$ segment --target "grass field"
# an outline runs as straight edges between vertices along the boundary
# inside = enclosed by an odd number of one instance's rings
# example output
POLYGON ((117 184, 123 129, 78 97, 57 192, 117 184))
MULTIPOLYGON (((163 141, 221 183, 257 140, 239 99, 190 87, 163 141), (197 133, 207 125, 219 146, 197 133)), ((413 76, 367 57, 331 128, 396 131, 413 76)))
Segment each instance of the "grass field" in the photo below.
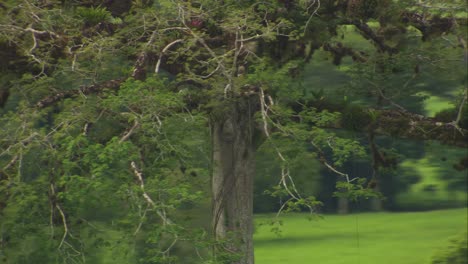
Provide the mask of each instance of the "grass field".
MULTIPOLYGON (((435 251, 446 246, 449 238, 465 230, 467 226, 467 209, 454 209, 437 211, 410 213, 366 213, 346 215, 328 215, 321 219, 308 221, 304 214, 295 214, 284 216, 281 237, 270 231, 271 227, 267 225, 257 226, 255 236, 255 254, 256 264, 307 264, 311 263, 332 264, 427 264, 435 251)), ((269 220, 267 216, 261 215, 256 218, 257 224, 269 220)))

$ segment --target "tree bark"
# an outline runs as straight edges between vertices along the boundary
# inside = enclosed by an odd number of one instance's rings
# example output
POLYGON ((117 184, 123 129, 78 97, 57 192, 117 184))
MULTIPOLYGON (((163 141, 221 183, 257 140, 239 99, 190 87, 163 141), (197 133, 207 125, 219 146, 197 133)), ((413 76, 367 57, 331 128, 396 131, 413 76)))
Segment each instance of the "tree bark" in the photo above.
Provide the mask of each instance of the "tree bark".
POLYGON ((216 258, 224 263, 249 264, 254 264, 253 241, 253 179, 255 172, 255 155, 254 132, 255 128, 254 115, 256 108, 256 102, 251 98, 241 98, 237 101, 231 103, 227 110, 223 107, 222 117, 212 119, 212 141, 213 154, 212 191, 213 198, 212 205, 212 221, 215 238, 219 243, 215 250, 216 258), (226 261, 223 257, 223 253, 233 253, 238 256, 233 260, 226 261))
POLYGON ((341 197, 339 197, 337 203, 337 210, 338 214, 348 214, 349 212, 349 202, 347 198, 341 197))

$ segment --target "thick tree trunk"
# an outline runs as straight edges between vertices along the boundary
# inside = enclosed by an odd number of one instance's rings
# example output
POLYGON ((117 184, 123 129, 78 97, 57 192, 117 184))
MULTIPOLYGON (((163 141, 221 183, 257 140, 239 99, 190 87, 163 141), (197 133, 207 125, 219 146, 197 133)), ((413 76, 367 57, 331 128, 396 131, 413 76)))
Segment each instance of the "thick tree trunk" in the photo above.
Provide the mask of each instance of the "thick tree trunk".
POLYGON ((229 263, 244 264, 254 264, 253 243, 253 179, 255 171, 255 147, 253 143, 254 123, 254 100, 246 98, 233 103, 228 109, 224 108, 223 117, 213 118, 212 123, 213 157, 212 191, 213 199, 213 230, 216 240, 221 242, 215 251, 218 260, 229 263), (223 253, 233 253, 239 257, 231 261, 221 260, 223 253))

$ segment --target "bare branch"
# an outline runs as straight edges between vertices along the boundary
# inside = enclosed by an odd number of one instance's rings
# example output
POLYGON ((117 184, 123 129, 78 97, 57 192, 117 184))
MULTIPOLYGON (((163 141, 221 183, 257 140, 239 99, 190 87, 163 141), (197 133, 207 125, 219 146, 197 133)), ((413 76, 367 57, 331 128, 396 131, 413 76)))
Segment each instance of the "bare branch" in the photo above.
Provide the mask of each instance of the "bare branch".
POLYGON ((57 204, 56 203, 56 208, 57 208, 62 218, 63 225, 64 227, 64 233, 61 241, 58 248, 60 249, 62 246, 68 234, 68 227, 66 221, 67 221, 64 213, 60 206, 57 204))
MULTIPOLYGON (((64 229, 64 232, 60 243, 58 247, 58 249, 60 249, 66 241, 65 241, 69 233, 68 225, 67 224, 67 220, 65 214, 59 204, 56 201, 55 206, 55 207, 59 212, 61 216, 64 229)), ((51 195, 55 197, 55 189, 53 184, 50 184, 50 187, 51 195)), ((79 254, 81 253, 79 252, 78 252, 79 254)), ((74 249, 73 246, 72 248, 74 249)))
POLYGON ((307 9, 308 12, 309 10, 309 9, 315 5, 317 5, 313 12, 312 13, 309 17, 304 27, 304 29, 303 33, 305 34, 309 25, 310 22, 314 15, 316 14, 320 7, 320 0, 313 0, 310 4, 307 9))
MULTIPOLYGON (((426 117, 421 115, 398 109, 379 109, 367 108, 362 110, 372 114, 372 118, 371 123, 366 123, 361 126, 350 128, 343 116, 332 122, 319 125, 323 128, 344 129, 354 129, 354 130, 367 133, 370 124, 376 134, 390 136, 396 138, 402 138, 418 140, 433 140, 441 142, 443 144, 461 147, 468 147, 468 130, 465 128, 455 129, 453 124, 454 122, 445 123, 431 117, 426 117)), ((321 109, 335 112, 344 113, 348 110, 342 105, 343 108, 321 109)), ((314 101, 310 104, 314 107, 314 101)))
POLYGON ((350 183, 356 180, 357 178, 350 179, 349 175, 345 173, 339 171, 331 165, 330 164, 327 160, 323 151, 315 142, 311 141, 309 142, 315 147, 319 154, 320 155, 319 160, 319 161, 331 171, 335 173, 340 176, 344 177, 348 183, 350 183))
POLYGON ((376 44, 380 51, 385 52, 392 54, 396 52, 396 49, 385 44, 383 39, 374 32, 370 26, 363 22, 359 21, 350 21, 363 35, 366 38, 371 40, 376 44))
POLYGON ((148 204, 155 208, 157 213, 161 218, 163 221, 163 225, 174 224, 171 220, 167 218, 165 212, 157 208, 157 205, 147 193, 145 190, 143 175, 138 169, 135 162, 133 161, 132 160, 131 165, 131 166, 134 172, 134 174, 138 181, 140 185, 140 189, 142 190, 144 199, 146 200, 148 204))
POLYGON ((15 164, 18 159, 18 155, 15 155, 6 166, 3 167, 3 171, 5 171, 9 168, 15 164))
POLYGON ((221 67, 221 66, 219 63, 218 65, 215 70, 214 70, 210 73, 209 74, 204 76, 200 76, 200 78, 205 79, 207 79, 214 75, 221 67))
POLYGON ((467 100, 468 94, 468 89, 466 88, 465 88, 463 96, 462 101, 458 110, 457 117, 455 121, 455 125, 458 125, 461 120, 463 113, 463 109, 465 106, 467 100))
MULTIPOLYGON (((134 236, 136 236, 141 228, 143 224, 143 220, 141 220, 138 225, 134 233, 134 236)), ((140 217, 142 219, 146 218, 145 217, 147 212, 148 212, 150 204, 148 203, 143 213, 140 217)))
POLYGON ((164 55, 167 51, 168 50, 174 45, 178 43, 180 43, 184 41, 183 39, 178 39, 173 41, 164 47, 164 48, 160 54, 160 55, 155 68, 155 73, 159 73, 159 70, 162 59, 164 55))
POLYGON ((87 136, 87 135, 89 131, 89 124, 90 123, 86 122, 83 128, 82 136, 83 134, 83 136, 87 136))
POLYGON ((153 31, 149 39, 144 46, 143 50, 142 50, 138 56, 137 60, 136 60, 134 65, 134 69, 131 76, 132 77, 136 79, 142 79, 145 74, 144 75, 145 70, 144 68, 148 55, 148 50, 149 46, 153 43, 157 33, 156 29, 155 31, 153 31))
POLYGON ((464 137, 465 133, 461 127, 459 125, 463 115, 463 108, 465 107, 468 95, 467 91, 468 91, 467 87, 466 89, 465 87, 462 100, 458 110, 457 116, 455 120, 449 123, 450 124, 454 126, 456 130, 458 130, 464 137))
POLYGON ((399 109, 400 110, 404 112, 408 112, 405 108, 400 105, 396 103, 391 99, 388 97, 384 95, 384 93, 381 88, 377 85, 369 81, 369 83, 373 84, 378 91, 381 98, 382 98, 387 101, 392 105, 399 109))
POLYGON ((266 110, 265 109, 266 104, 265 101, 265 97, 264 92, 262 88, 260 88, 260 92, 259 96, 260 100, 260 105, 261 109, 260 109, 262 117, 263 123, 264 132, 267 137, 270 137, 268 129, 267 114, 266 110))
POLYGON ((173 241, 165 250, 160 253, 164 255, 168 253, 169 253, 169 252, 175 245, 178 241, 178 238, 176 234, 174 234, 175 237, 173 241))
MULTIPOLYGON (((289 201, 294 200, 298 201, 302 199, 302 197, 299 192, 290 173, 289 167, 286 159, 281 152, 278 147, 274 145, 275 150, 278 156, 284 165, 281 169, 281 178, 279 184, 283 186, 283 187, 291 198, 286 201, 281 207, 277 213, 276 217, 278 217, 289 201)), ((263 123, 263 129, 265 134, 268 139, 270 139, 270 137, 267 120, 268 116, 268 111, 269 107, 265 101, 265 95, 263 89, 259 88, 260 91, 259 96, 260 102, 261 112, 263 123)), ((308 205, 306 205, 312 213, 313 209, 308 205)), ((274 104, 271 98, 269 98, 270 104, 274 104)))
POLYGON ((36 49, 38 45, 35 33, 33 32, 31 32, 31 36, 33 40, 33 44, 32 46, 27 53, 29 56, 41 66, 41 71, 38 75, 38 76, 43 74, 45 69, 45 63, 37 58, 33 53, 35 49, 36 49))
POLYGON ((281 214, 283 210, 284 210, 287 205, 289 201, 293 200, 293 198, 290 198, 283 203, 282 204, 280 208, 277 212, 275 217, 278 218, 281 214))
POLYGON ((35 137, 39 136, 39 133, 35 132, 34 132, 26 138, 21 140, 15 144, 11 145, 6 149, 2 152, 0 153, 0 157, 10 152, 11 149, 17 146, 19 146, 23 147, 30 143, 35 137))
POLYGON ((124 80, 122 79, 117 79, 113 80, 105 81, 98 84, 94 84, 87 86, 83 86, 76 90, 70 90, 61 92, 54 95, 49 96, 39 101, 36 105, 37 108, 44 108, 52 105, 64 99, 74 97, 80 94, 84 94, 85 95, 102 92, 104 89, 108 89, 115 90, 119 88, 121 84, 124 80))
POLYGON ((127 140, 133 133, 135 129, 139 127, 139 123, 136 119, 134 122, 134 124, 131 128, 119 141, 119 143, 121 143, 127 140))
POLYGON ((27 27, 24 31, 30 32, 37 36, 47 36, 55 38, 59 38, 59 35, 51 31, 42 31, 36 30, 30 27, 27 27))

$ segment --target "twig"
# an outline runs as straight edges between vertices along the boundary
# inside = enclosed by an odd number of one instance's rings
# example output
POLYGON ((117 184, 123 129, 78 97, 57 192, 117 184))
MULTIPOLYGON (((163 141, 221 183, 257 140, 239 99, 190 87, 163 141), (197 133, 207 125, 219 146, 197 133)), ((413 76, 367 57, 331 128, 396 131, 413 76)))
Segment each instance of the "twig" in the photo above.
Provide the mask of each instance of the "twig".
POLYGON ((87 136, 89 128, 89 124, 90 123, 86 122, 83 128, 82 136, 83 134, 83 136, 87 136))
POLYGON ((316 148, 320 155, 320 157, 319 161, 324 165, 331 171, 345 178, 348 183, 350 183, 358 179, 359 178, 356 178, 350 179, 349 175, 345 173, 339 171, 331 165, 328 162, 325 157, 325 155, 322 149, 316 144, 312 141, 309 142, 316 148))
POLYGON ((282 176, 280 182, 291 197, 297 200, 298 200, 301 198, 302 198, 295 187, 295 185, 293 185, 293 189, 296 194, 292 193, 287 184, 287 179, 290 179, 292 182, 292 178, 290 177, 290 173, 289 168, 282 168, 282 176))
POLYGON ((464 133, 463 130, 459 125, 463 115, 463 109, 466 103, 468 95, 467 90, 468 92, 468 89, 465 88, 462 100, 458 110, 457 116, 455 120, 449 123, 451 125, 457 129, 464 137, 464 133))
MULTIPOLYGON (((379 92, 379 96, 403 112, 407 113, 409 111, 405 109, 405 108, 400 105, 396 103, 391 99, 389 97, 385 96, 381 88, 377 84, 373 82, 368 80, 367 82, 374 86, 377 90, 379 92)), ((412 78, 404 85, 406 86, 408 82, 415 78, 414 74, 412 78)))
POLYGON ((145 218, 147 211, 148 213, 149 207, 150 204, 148 202, 147 206, 144 211, 140 218, 141 218, 141 220, 138 225, 137 228, 134 233, 134 235, 135 237, 141 228, 143 224, 143 219, 145 218))
POLYGON ((313 6, 314 6, 317 1, 317 6, 310 16, 309 17, 305 25, 303 33, 305 34, 309 24, 312 18, 317 12, 320 7, 320 0, 313 0, 312 2, 307 9, 308 10, 313 6))
POLYGON ((37 47, 38 45, 36 37, 36 34, 43 34, 47 33, 51 35, 52 35, 51 33, 43 31, 38 31, 28 27, 28 28, 24 30, 27 31, 31 32, 31 35, 33 40, 33 44, 31 48, 29 49, 28 54, 30 57, 40 65, 41 65, 41 72, 36 76, 39 76, 43 74, 45 69, 45 63, 40 60, 35 56, 33 52, 37 47))
MULTIPOLYGON (((66 241, 67 236, 70 235, 70 237, 75 238, 69 233, 69 229, 67 224, 67 220, 65 214, 62 209, 58 203, 55 203, 55 207, 59 212, 61 216, 64 229, 64 233, 62 237, 61 241, 58 247, 59 250, 64 244, 65 244, 69 245, 71 249, 75 251, 78 255, 82 255, 84 258, 84 254, 76 249, 66 241)), ((54 197, 55 195, 55 189, 53 184, 50 184, 50 187, 51 193, 54 197)), ((51 220, 52 222, 52 217, 51 220)))
MULTIPOLYGON (((279 216, 284 208, 287 204, 287 202, 293 199, 299 201, 302 197, 297 189, 293 179, 290 174, 289 167, 288 169, 287 161, 277 146, 273 145, 277 154, 280 159, 286 166, 281 169, 281 178, 279 184, 282 185, 291 198, 286 201, 281 207, 276 216, 277 217, 279 216), (288 180, 291 186, 288 186, 288 180)), ((270 139, 271 137, 269 133, 267 118, 269 119, 268 114, 268 110, 269 106, 265 103, 265 95, 263 89, 259 88, 260 92, 259 95, 261 111, 262 119, 263 120, 264 132, 267 138, 270 139)), ((269 96, 270 103, 273 104, 273 100, 269 96)), ((309 205, 305 205, 311 210, 312 212, 312 208, 309 205)))
POLYGON ((200 76, 200 78, 204 79, 208 79, 209 78, 217 72, 220 68, 220 64, 218 64, 218 65, 215 70, 214 70, 210 73, 209 74, 204 76, 200 76))
POLYGON ((268 130, 267 113, 265 109, 265 105, 266 105, 265 101, 265 97, 263 89, 261 87, 259 88, 260 92, 259 97, 260 101, 261 113, 263 122, 264 130, 265 135, 269 138, 270 136, 268 130))
POLYGON ((56 207, 59 211, 61 215, 64 228, 64 233, 61 241, 58 248, 60 249, 62 246, 67 236, 68 232, 68 227, 66 222, 66 218, 63 211, 62 211, 61 207, 57 204, 56 203, 56 207))
POLYGON ((136 79, 139 79, 143 71, 144 73, 144 66, 146 62, 148 56, 148 52, 147 51, 149 47, 153 42, 157 33, 156 29, 155 31, 152 32, 151 36, 147 42, 146 43, 143 50, 140 53, 136 61, 135 62, 133 71, 131 76, 136 79))
POLYGON ((284 209, 289 201, 290 201, 294 198, 290 198, 284 202, 276 214, 275 218, 276 217, 277 218, 279 217, 281 213, 284 209))
POLYGON ((5 171, 9 168, 15 164, 18 159, 18 155, 15 155, 6 166, 3 167, 3 171, 5 171))
POLYGON ((468 89, 465 88, 463 96, 462 101, 458 110, 457 117, 455 121, 455 125, 458 125, 461 120, 463 113, 463 109, 466 103, 466 102, 468 95, 468 89))
POLYGON ((162 252, 161 251, 161 255, 162 253, 163 255, 167 253, 173 248, 176 243, 177 243, 178 239, 177 235, 174 234, 175 237, 173 241, 169 247, 165 250, 162 252))

